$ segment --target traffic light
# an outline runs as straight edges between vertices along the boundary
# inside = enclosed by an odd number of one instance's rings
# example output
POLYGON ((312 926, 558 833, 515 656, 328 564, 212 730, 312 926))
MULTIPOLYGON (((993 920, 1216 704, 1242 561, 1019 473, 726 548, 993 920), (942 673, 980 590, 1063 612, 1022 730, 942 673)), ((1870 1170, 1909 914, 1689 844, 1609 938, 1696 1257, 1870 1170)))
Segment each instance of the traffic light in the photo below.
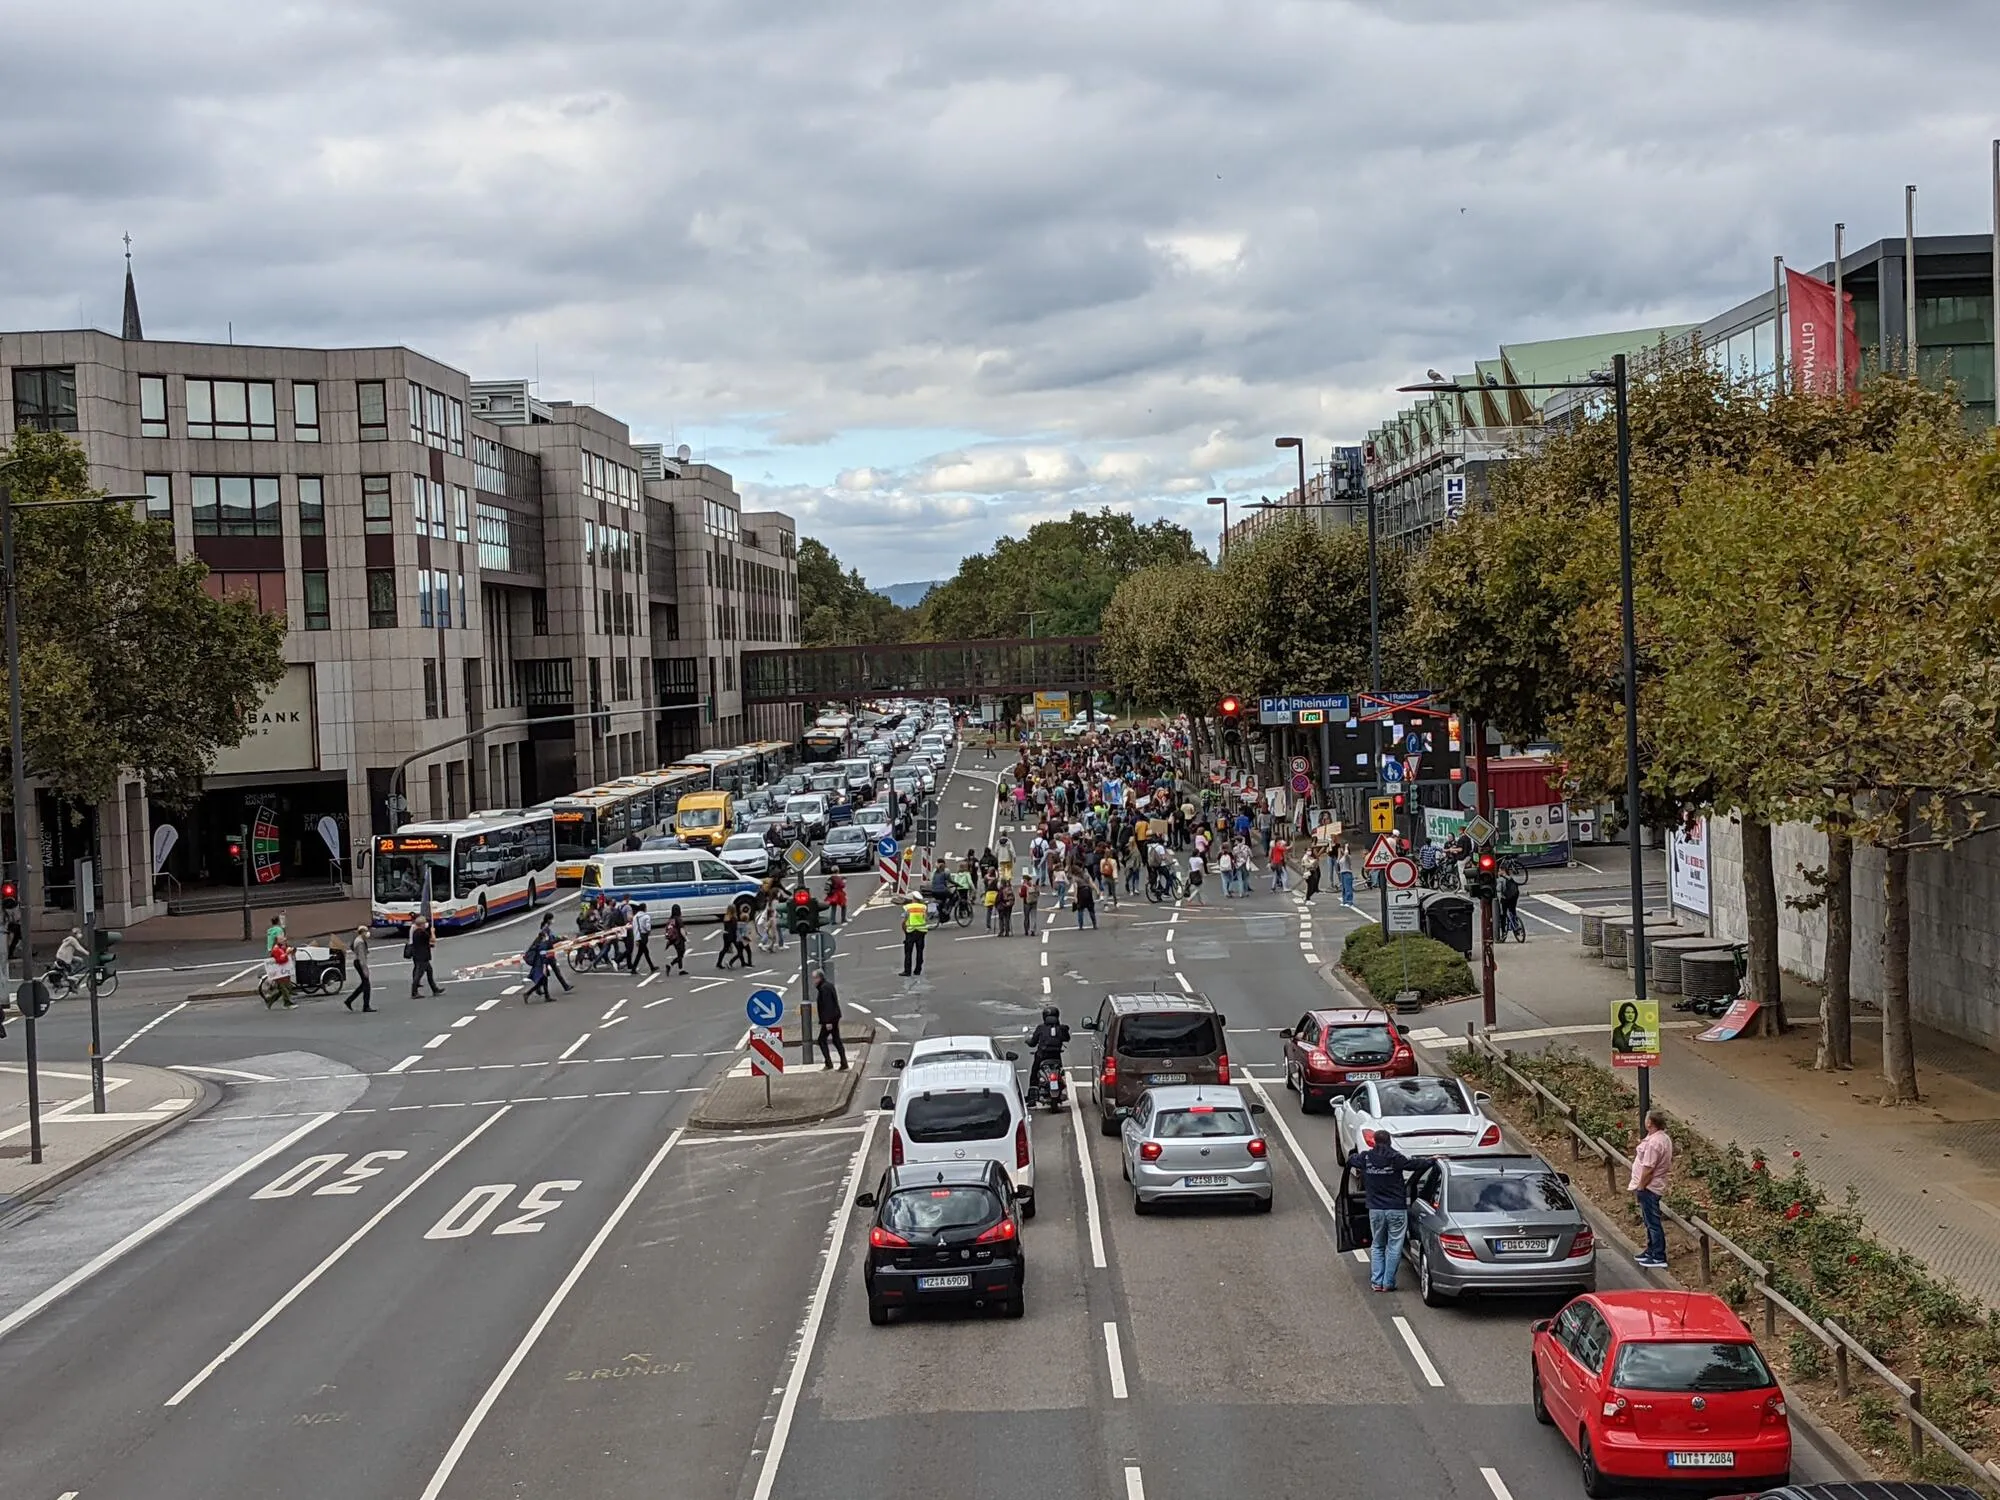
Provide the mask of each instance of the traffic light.
POLYGON ((1491 850, 1481 850, 1476 855, 1473 871, 1468 881, 1468 894, 1480 899, 1490 899, 1497 894, 1497 857, 1491 850))
POLYGON ((803 936, 818 933, 821 925, 821 903, 814 897, 809 889, 802 885, 793 895, 793 900, 790 926, 793 934, 803 936))
POLYGON ((0 882, 0 902, 11 904, 18 902, 18 888, 16 882, 10 878, 0 882))
POLYGON ((1218 716, 1222 730, 1222 737, 1225 744, 1233 749, 1241 744, 1241 703, 1236 695, 1230 694, 1222 697, 1218 705, 1218 716))
POLYGON ((1398 792, 1391 795, 1394 813, 1399 817, 1405 809, 1405 794, 1398 792))
POLYGON ((243 845, 240 839, 232 836, 227 840, 226 851, 228 858, 232 861, 240 861, 243 856, 243 845))

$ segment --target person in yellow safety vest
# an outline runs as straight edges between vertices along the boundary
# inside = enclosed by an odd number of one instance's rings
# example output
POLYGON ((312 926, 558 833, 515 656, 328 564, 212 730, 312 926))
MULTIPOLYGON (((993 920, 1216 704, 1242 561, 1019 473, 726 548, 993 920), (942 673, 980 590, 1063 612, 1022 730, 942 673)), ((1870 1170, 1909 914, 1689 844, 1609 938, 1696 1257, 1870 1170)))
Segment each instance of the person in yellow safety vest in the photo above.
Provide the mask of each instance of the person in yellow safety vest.
POLYGON ((913 893, 904 907, 903 976, 921 975, 923 971, 925 944, 929 922, 927 904, 921 894, 913 893))

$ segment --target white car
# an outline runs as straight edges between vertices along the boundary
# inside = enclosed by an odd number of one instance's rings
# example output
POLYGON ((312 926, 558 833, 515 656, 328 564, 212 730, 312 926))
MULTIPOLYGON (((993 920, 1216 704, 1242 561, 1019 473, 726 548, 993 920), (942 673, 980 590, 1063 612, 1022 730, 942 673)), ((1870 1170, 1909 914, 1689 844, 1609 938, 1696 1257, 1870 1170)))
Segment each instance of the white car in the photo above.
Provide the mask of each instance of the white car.
POLYGON ((895 1095, 884 1095, 880 1104, 892 1114, 890 1149, 891 1166, 987 1159, 1008 1170, 1025 1219, 1036 1216, 1034 1155, 1024 1095, 1011 1059, 925 1063, 913 1070, 906 1068, 895 1095))
POLYGON ((1352 1154, 1365 1149, 1374 1134, 1386 1130, 1399 1151, 1408 1156, 1428 1157, 1472 1155, 1505 1151, 1500 1128, 1482 1110, 1490 1095, 1471 1091, 1457 1078, 1422 1076, 1361 1083, 1351 1094, 1335 1101, 1334 1120, 1337 1159, 1344 1164, 1352 1154))
POLYGON ((933 1064, 1012 1060, 1015 1054, 1003 1054, 993 1037, 979 1034, 957 1034, 921 1038, 912 1045, 909 1057, 892 1063, 896 1069, 907 1070, 933 1064))
POLYGON ((720 859, 734 870, 745 875, 761 876, 768 873, 770 866, 770 855, 768 846, 761 835, 750 833, 732 835, 724 843, 719 853, 720 859))

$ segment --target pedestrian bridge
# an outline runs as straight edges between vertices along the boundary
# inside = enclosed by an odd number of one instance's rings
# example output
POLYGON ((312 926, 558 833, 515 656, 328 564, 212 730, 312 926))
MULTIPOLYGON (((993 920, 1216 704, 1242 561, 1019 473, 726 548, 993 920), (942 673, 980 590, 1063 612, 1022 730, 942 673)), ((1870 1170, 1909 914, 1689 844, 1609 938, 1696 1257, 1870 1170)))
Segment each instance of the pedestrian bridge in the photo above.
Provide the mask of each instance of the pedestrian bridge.
POLYGON ((1023 696, 1037 692, 1105 692, 1112 686, 1100 660, 1102 636, 1083 636, 926 642, 745 651, 741 659, 745 703, 844 702, 883 696, 1023 696))

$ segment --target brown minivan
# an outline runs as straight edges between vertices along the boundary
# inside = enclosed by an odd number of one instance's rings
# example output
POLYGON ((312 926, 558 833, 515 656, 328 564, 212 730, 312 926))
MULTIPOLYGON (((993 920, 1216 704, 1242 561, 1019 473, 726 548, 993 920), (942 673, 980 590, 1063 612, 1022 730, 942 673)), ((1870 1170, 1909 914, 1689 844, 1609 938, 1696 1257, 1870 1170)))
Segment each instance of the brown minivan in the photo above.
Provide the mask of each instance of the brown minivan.
POLYGON ((1225 1030, 1227 1019, 1199 994, 1147 993, 1105 996, 1096 1015, 1083 1018, 1082 1028, 1092 1036, 1092 1094, 1104 1136, 1117 1136, 1122 1120, 1147 1088, 1160 1085, 1230 1083, 1225 1030))

